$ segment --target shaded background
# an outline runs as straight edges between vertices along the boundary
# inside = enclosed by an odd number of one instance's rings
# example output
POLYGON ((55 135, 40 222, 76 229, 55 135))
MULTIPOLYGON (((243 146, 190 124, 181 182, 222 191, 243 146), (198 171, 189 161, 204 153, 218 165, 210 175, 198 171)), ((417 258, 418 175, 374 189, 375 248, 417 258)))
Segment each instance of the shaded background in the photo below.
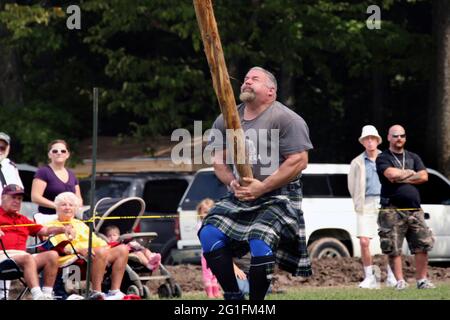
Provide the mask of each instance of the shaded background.
MULTIPOLYGON (((46 159, 46 144, 54 138, 64 138, 71 143, 76 155, 82 141, 91 136, 92 86, 100 87, 99 135, 117 137, 118 143, 128 135, 138 141, 170 135, 173 130, 181 127, 192 129, 195 120, 203 120, 205 131, 220 112, 214 92, 191 1, 171 0, 0 1, 0 129, 13 137, 13 159, 18 162, 37 163, 46 159), (67 30, 66 6, 77 3, 81 9, 81 30, 67 30)), ((347 163, 363 149, 357 141, 363 125, 374 124, 384 139, 382 148, 386 148, 387 129, 396 122, 405 126, 408 137, 407 148, 419 154, 428 167, 436 168, 450 176, 450 135, 446 118, 450 119, 447 52, 440 49, 446 46, 450 33, 448 1, 411 1, 395 0, 373 1, 336 1, 258 0, 240 1, 218 0, 213 2, 229 73, 236 93, 247 70, 256 64, 273 71, 279 82, 279 99, 302 116, 308 124, 315 149, 310 154, 310 161, 347 163), (380 30, 370 30, 366 27, 367 7, 373 4, 380 5, 382 22, 380 30)), ((143 148, 142 153, 152 156, 151 151, 143 148)))

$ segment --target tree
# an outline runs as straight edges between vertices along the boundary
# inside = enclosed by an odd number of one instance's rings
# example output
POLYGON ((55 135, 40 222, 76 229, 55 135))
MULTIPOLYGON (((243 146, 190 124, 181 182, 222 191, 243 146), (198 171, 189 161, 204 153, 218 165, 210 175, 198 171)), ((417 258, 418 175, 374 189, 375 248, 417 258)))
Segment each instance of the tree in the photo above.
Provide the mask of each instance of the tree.
POLYGON ((429 152, 436 156, 438 169, 450 178, 450 3, 445 0, 438 0, 433 2, 433 22, 434 52, 434 64, 430 98, 431 102, 431 108, 429 109, 428 120, 429 152))
MULTIPOLYGON (((9 107, 17 106, 18 107, 23 106, 23 85, 21 77, 22 73, 19 65, 20 61, 17 54, 17 51, 2 40, 8 36, 8 31, 4 24, 0 22, 0 99, 0 106, 9 107)), ((4 0, 0 0, 0 12, 4 10, 5 2, 4 0)))
MULTIPOLYGON (((80 2, 82 14, 81 31, 69 31, 65 25, 65 9, 60 7, 25 6, 8 4, 0 15, 0 20, 9 31, 3 42, 18 52, 23 82, 23 113, 9 115, 0 110, 0 122, 18 129, 17 135, 22 144, 18 150, 22 161, 36 161, 36 149, 45 150, 45 144, 52 138, 70 138, 75 142, 90 136, 91 94, 93 85, 100 88, 99 133, 105 135, 133 134, 136 138, 170 134, 176 127, 192 128, 194 120, 204 120, 205 130, 219 113, 191 1, 176 0, 138 0, 131 2, 119 0, 86 0, 80 2)), ((430 19, 431 4, 429 0, 415 1, 385 0, 381 2, 383 23, 381 30, 369 30, 366 26, 366 9, 373 2, 368 0, 355 2, 324 0, 262 0, 242 1, 214 0, 214 8, 232 84, 237 94, 245 72, 254 64, 273 70, 279 81, 279 98, 305 118, 310 128, 311 137, 316 148, 311 154, 311 162, 348 162, 360 147, 356 138, 364 124, 373 123, 383 133, 391 123, 408 123, 409 147, 420 150, 428 141, 422 133, 426 130, 426 121, 419 121, 428 97, 423 93, 430 80, 430 19)))

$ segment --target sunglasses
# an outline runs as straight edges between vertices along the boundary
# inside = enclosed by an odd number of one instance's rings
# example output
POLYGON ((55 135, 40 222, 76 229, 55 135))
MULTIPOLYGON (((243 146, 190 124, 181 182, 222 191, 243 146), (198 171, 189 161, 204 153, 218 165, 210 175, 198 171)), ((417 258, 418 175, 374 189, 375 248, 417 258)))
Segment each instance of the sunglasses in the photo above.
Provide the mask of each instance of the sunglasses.
POLYGON ((7 146, 0 146, 0 151, 5 151, 7 148, 7 146))
POLYGON ((392 137, 397 139, 398 138, 405 138, 406 136, 406 134, 393 134, 392 137))
POLYGON ((63 154, 67 153, 67 150, 63 149, 53 149, 52 148, 51 153, 56 154, 59 152, 63 154))

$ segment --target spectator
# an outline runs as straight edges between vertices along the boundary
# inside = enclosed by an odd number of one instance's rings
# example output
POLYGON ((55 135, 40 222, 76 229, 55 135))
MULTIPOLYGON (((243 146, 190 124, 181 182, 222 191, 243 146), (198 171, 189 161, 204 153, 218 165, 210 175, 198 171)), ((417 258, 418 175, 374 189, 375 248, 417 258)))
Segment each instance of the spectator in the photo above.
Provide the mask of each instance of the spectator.
MULTIPOLYGON (((365 278, 359 285, 360 288, 373 289, 379 288, 379 284, 373 270, 373 262, 370 250, 370 240, 377 236, 377 230, 378 208, 380 200, 381 185, 376 170, 376 158, 381 151, 376 147, 381 144, 382 140, 378 133, 377 129, 371 125, 367 125, 362 128, 362 133, 358 141, 364 146, 365 151, 352 160, 348 177, 348 188, 353 200, 355 210, 357 214, 357 236, 360 240, 361 256, 364 269, 365 278)), ((396 280, 388 263, 387 268, 388 275, 386 282, 388 286, 392 287, 396 285, 396 280)))
MULTIPOLYGON (((120 291, 120 287, 128 260, 128 248, 123 244, 110 248, 105 241, 93 234, 92 241, 92 260, 91 271, 92 277, 91 279, 93 291, 90 296, 90 299, 96 299, 101 300, 105 299, 112 300, 121 300, 126 295, 120 291), (106 296, 101 290, 101 286, 107 265, 111 265, 111 287, 106 296)), ((76 230, 76 236, 71 242, 78 254, 87 257, 88 253, 89 237, 89 228, 86 224, 79 220, 74 218, 76 210, 79 205, 79 199, 73 192, 65 192, 58 195, 55 199, 56 210, 59 220, 50 222, 49 225, 59 226, 66 225, 70 225, 76 230)), ((68 255, 62 257, 58 260, 61 265, 73 258, 72 248, 68 245, 64 248, 68 255)), ((55 247, 58 243, 69 239, 63 235, 58 235, 50 239, 52 243, 55 247)))
MULTIPOLYGON (((19 174, 16 164, 9 159, 8 156, 10 152, 10 144, 11 140, 9 135, 3 132, 0 132, 0 190, 0 194, 5 186, 9 184, 14 184, 18 185, 23 188, 24 187, 19 174)), ((2 282, 1 280, 0 285, 0 299, 3 299, 5 291, 4 288, 4 284, 6 284, 6 295, 8 295, 10 285, 10 281, 2 282)), ((0 198, 0 206, 1 204, 1 196, 0 198)))
MULTIPOLYGON (((139 259, 140 263, 147 267, 149 270, 153 271, 158 270, 161 262, 161 255, 158 253, 153 253, 147 248, 141 245, 136 240, 125 243, 129 251, 135 255, 139 259)), ((108 244, 111 246, 115 246, 121 243, 120 239, 120 229, 114 225, 110 225, 105 228, 105 235, 108 240, 108 244)))
MULTIPOLYGON (((221 297, 221 293, 217 279, 212 272, 208 266, 203 254, 201 258, 202 270, 202 277, 205 291, 208 297, 212 298, 216 298, 221 297)), ((197 206, 197 215, 199 219, 198 229, 200 228, 203 220, 207 213, 214 205, 214 201, 209 198, 204 198, 197 206)), ((242 271, 236 264, 233 264, 233 267, 239 287, 244 294, 248 294, 248 286, 247 274, 242 271)))
MULTIPOLYGON (((221 296, 220 288, 217 279, 212 272, 208 266, 203 254, 202 254, 201 258, 202 272, 202 278, 205 292, 209 298, 217 298, 221 296)), ((197 215, 199 219, 199 223, 196 229, 200 229, 203 220, 207 213, 214 205, 214 201, 209 198, 204 198, 197 206, 197 215)))
POLYGON ((433 248, 434 238, 424 219, 424 213, 421 207, 421 201, 419 192, 416 185, 428 182, 428 173, 420 157, 415 153, 405 150, 406 136, 405 129, 399 125, 394 125, 389 130, 388 134, 389 148, 381 153, 376 160, 377 170, 381 184, 381 208, 378 221, 380 241, 382 252, 388 255, 391 266, 397 280, 396 289, 401 290, 405 289, 408 285, 403 276, 402 265, 402 246, 405 235, 411 252, 415 255, 417 289, 431 289, 436 287, 427 278, 428 252, 433 248))
MULTIPOLYGON (((53 300, 53 286, 56 278, 58 267, 58 255, 56 251, 49 251, 32 255, 26 252, 26 242, 29 235, 36 236, 47 236, 51 234, 60 234, 64 233, 68 239, 72 239, 76 234, 71 226, 44 227, 44 226, 37 224, 27 218, 19 213, 24 193, 23 188, 14 184, 10 184, 5 187, 2 192, 2 204, 0 208, 0 226, 11 225, 29 225, 12 228, 8 227, 0 228, 0 238, 8 255, 23 271, 26 284, 30 288, 33 300, 53 300), (38 271, 43 271, 43 285, 42 290, 39 284, 38 271)), ((6 255, 0 251, 0 261, 7 259, 6 255)))
MULTIPOLYGON (((10 136, 3 132, 0 132, 0 182, 1 180, 0 189, 0 194, 5 186, 9 184, 14 184, 18 185, 23 189, 23 184, 20 177, 16 164, 9 159, 8 156, 10 152, 10 136)), ((1 206, 1 199, 0 204, 1 206)))
POLYGON ((70 156, 70 153, 68 145, 64 140, 53 140, 48 146, 48 156, 50 160, 50 163, 38 169, 33 180, 31 195, 32 201, 38 205, 39 212, 45 214, 55 214, 56 205, 54 200, 57 195, 63 192, 74 192, 79 199, 79 205, 82 206, 82 199, 78 180, 73 172, 65 167, 66 162, 70 156))

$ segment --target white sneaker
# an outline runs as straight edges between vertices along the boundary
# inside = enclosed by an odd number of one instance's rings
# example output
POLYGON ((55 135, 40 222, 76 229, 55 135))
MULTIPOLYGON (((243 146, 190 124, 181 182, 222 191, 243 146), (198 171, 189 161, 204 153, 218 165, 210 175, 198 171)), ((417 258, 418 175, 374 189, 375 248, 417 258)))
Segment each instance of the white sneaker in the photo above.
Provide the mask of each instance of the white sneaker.
POLYGON ((391 287, 392 288, 396 286, 397 285, 397 281, 395 277, 392 275, 388 275, 386 280, 385 283, 387 287, 391 287))
POLYGON ((434 289, 437 287, 430 281, 431 280, 425 279, 421 281, 417 281, 417 288, 420 289, 434 289))
POLYGON ((368 277, 367 277, 359 284, 359 288, 370 289, 379 289, 380 287, 375 276, 373 275, 368 277))
POLYGON ((41 293, 43 294, 39 294, 34 300, 54 300, 54 298, 52 294, 41 293))
POLYGON ((70 294, 72 295, 68 296, 66 300, 83 300, 86 299, 82 296, 77 294, 70 294))
POLYGON ((405 280, 402 279, 402 280, 397 281, 397 283, 395 287, 396 290, 402 290, 406 289, 409 285, 408 284, 405 280))
POLYGON ((88 297, 87 300, 105 300, 106 295, 102 292, 96 291, 92 291, 88 297))
POLYGON ((115 293, 108 292, 105 298, 105 300, 122 300, 125 296, 125 294, 123 292, 119 291, 117 292, 113 292, 115 293))

